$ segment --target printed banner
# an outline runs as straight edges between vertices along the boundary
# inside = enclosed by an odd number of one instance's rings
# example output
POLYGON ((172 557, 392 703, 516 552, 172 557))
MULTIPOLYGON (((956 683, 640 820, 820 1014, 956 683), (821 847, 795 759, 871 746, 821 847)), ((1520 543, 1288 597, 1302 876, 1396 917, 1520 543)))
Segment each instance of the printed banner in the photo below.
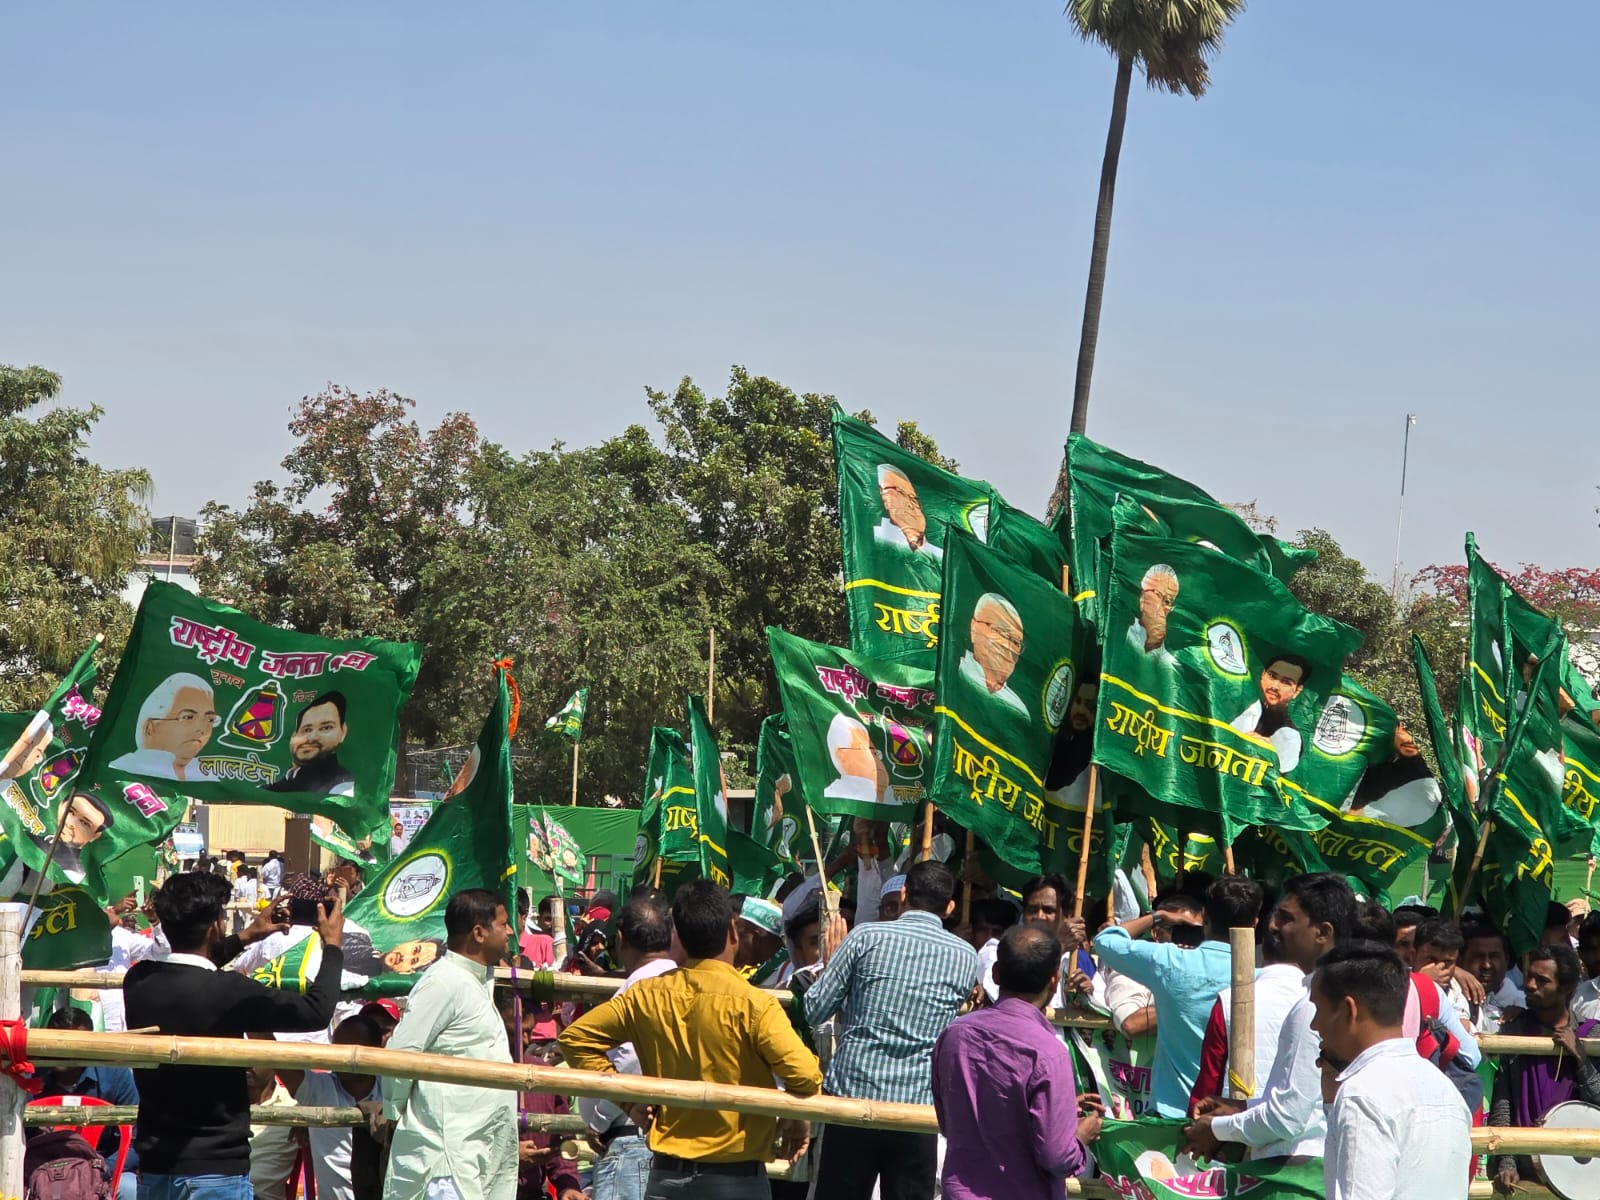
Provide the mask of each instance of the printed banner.
POLYGON ((1077 1060, 1087 1071, 1095 1086, 1089 1088, 1080 1074, 1078 1091, 1097 1090, 1106 1106, 1106 1118, 1127 1121, 1155 1115, 1152 1087, 1152 1066, 1155 1055, 1155 1034, 1129 1038, 1110 1029, 1094 1030, 1068 1027, 1066 1033, 1077 1060))
POLYGON ((791 736, 802 801, 818 814, 859 816, 882 821, 914 821, 931 781, 931 728, 934 718, 934 671, 903 663, 883 662, 834 647, 817 644, 768 627, 769 643, 791 736))
POLYGON ((112 945, 110 924, 102 905, 82 887, 59 887, 37 898, 35 923, 22 948, 22 966, 30 970, 69 970, 106 964, 111 958, 112 945))
POLYGON ((431 816, 434 806, 432 802, 390 802, 391 826, 389 848, 391 857, 404 851, 412 839, 431 816))
POLYGON ((999 880, 1019 885, 1026 877, 1075 867, 1077 852, 1068 848, 1071 834, 1081 841, 1089 772, 1087 750, 1081 755, 1083 768, 1057 788, 1046 788, 1059 732, 1092 721, 1092 714, 1074 706, 1080 681, 1075 610, 1070 598, 1026 569, 963 535, 947 538, 943 582, 944 633, 939 647, 937 720, 934 739, 932 799, 965 828, 972 829, 1015 878, 999 880))
MULTIPOLYGON (((0 764, 0 825, 13 855, 32 872, 43 871, 48 858, 50 878, 54 884, 83 882, 84 872, 81 860, 83 848, 103 835, 114 822, 113 810, 97 791, 76 787, 100 710, 87 700, 95 675, 90 646, 39 713, 0 714, 0 746, 8 747, 0 764)), ((21 887, 22 871, 16 870, 5 877, 21 887)))
POLYGON ((932 670, 939 633, 939 594, 946 527, 986 538, 993 495, 988 484, 958 477, 897 446, 869 425, 849 417, 835 407, 832 422, 841 527, 844 582, 853 650, 880 660, 910 662, 932 670))
POLYGON ((783 862, 797 865, 808 839, 803 805, 796 784, 797 772, 792 741, 785 716, 780 712, 764 719, 760 728, 757 752, 757 775, 751 822, 751 837, 783 862))
POLYGON ((1202 1167, 1181 1150, 1183 1120, 1148 1119, 1135 1122, 1106 1121, 1093 1149, 1104 1182, 1127 1200, 1183 1200, 1246 1197, 1256 1200, 1324 1200, 1323 1165, 1321 1158, 1258 1159, 1236 1164, 1214 1164, 1202 1167))
MULTIPOLYGON (((506 896, 514 920, 509 881, 514 871, 511 804, 513 791, 508 731, 510 700, 504 670, 500 670, 497 696, 475 747, 458 776, 459 789, 448 800, 442 801, 402 855, 397 856, 348 903, 343 943, 345 984, 354 976, 365 978, 364 994, 387 995, 408 992, 418 975, 445 952, 444 914, 450 897, 466 889, 484 888, 506 896)), ((313 935, 253 974, 267 985, 303 990, 316 971, 320 956, 320 941, 313 935)))
POLYGON ((1309 831, 1325 827, 1329 817, 1278 786, 1280 777, 1298 779, 1328 696, 1339 687, 1344 659, 1361 644, 1357 631, 1304 609, 1279 580, 1197 543, 1144 536, 1121 529, 1115 533, 1093 758, 1168 806, 1158 816, 1169 821, 1172 807, 1191 809, 1195 819, 1181 824, 1219 835, 1229 844, 1246 826, 1262 825, 1309 831))
POLYGON ((101 797, 110 818, 81 850, 89 877, 130 846, 163 840, 182 817, 186 800, 273 805, 328 817, 348 830, 371 831, 384 823, 394 778, 399 713, 414 683, 419 663, 417 647, 369 638, 340 641, 297 633, 264 624, 168 583, 153 582, 146 591, 81 773, 86 788, 101 797))
POLYGON ((527 849, 528 858, 537 868, 558 881, 577 887, 584 885, 587 876, 586 859, 577 841, 559 821, 547 811, 541 816, 535 816, 530 820, 527 849))

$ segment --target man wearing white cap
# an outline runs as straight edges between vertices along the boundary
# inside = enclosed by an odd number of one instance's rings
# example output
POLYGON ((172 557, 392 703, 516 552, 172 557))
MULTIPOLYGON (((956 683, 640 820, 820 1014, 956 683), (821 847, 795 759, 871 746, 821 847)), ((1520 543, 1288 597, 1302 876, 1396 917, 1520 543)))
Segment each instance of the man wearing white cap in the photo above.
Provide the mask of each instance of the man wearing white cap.
POLYGON ((774 987, 788 959, 783 940, 783 910, 777 903, 755 896, 743 896, 739 908, 739 951, 734 965, 755 987, 774 987))
POLYGON ((904 906, 906 879, 905 874, 898 874, 885 881, 882 886, 878 918, 879 922, 892 921, 898 918, 904 906))

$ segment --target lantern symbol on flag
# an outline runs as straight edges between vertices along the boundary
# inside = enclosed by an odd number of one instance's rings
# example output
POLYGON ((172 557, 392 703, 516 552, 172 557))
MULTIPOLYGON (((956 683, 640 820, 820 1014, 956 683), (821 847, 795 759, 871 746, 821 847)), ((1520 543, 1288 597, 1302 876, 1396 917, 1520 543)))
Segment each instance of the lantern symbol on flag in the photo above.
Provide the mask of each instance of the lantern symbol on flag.
POLYGON ((75 776, 83 758, 83 751, 69 748, 39 768, 36 778, 38 792, 42 800, 48 800, 65 784, 75 776))
POLYGON ((251 689, 235 704, 226 724, 225 740, 236 740, 247 748, 261 748, 271 746, 281 737, 284 696, 277 681, 269 679, 263 684, 251 689))
POLYGON ((890 718, 885 718, 882 723, 887 736, 888 759, 893 773, 899 776, 913 778, 920 777, 924 754, 920 730, 908 727, 890 718))

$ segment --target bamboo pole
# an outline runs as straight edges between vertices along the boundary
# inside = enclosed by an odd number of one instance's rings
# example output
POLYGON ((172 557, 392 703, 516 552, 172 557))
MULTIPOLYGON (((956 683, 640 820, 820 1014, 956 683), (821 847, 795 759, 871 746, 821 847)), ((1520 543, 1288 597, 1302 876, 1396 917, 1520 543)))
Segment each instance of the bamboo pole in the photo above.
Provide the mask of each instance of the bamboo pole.
MULTIPOLYGON (((257 1105, 250 1108, 250 1124, 257 1125, 315 1128, 364 1127, 369 1123, 366 1114, 356 1107, 309 1107, 294 1105, 257 1105)), ((35 1104, 24 1109, 24 1124, 29 1127, 126 1125, 136 1123, 138 1106, 42 1106, 35 1104)), ((584 1134, 589 1130, 582 1117, 574 1114, 522 1113, 519 1118, 520 1128, 526 1132, 564 1134, 584 1134)))
POLYGON ((1232 875, 1237 874, 1233 849, 1231 845, 1224 846, 1224 867, 1225 873, 1232 875))
POLYGON ((1158 891, 1158 882, 1149 845, 1144 843, 1141 847, 1140 870, 1146 884, 1147 896, 1152 903, 1158 891))
MULTIPOLYGON (((497 1090, 531 1091, 605 1099, 623 1105, 643 1103, 702 1110, 719 1110, 907 1132, 933 1133, 938 1127, 933 1107, 818 1095, 804 1099, 775 1089, 487 1061, 349 1045, 321 1045, 234 1039, 149 1036, 43 1029, 30 1031, 29 1056, 42 1063, 86 1059, 132 1066, 182 1065, 305 1070, 320 1069, 451 1083, 497 1090)), ((1471 1130, 1474 1152, 1600 1155, 1600 1129, 1484 1128, 1471 1130)))
POLYGON ((1096 765, 1090 764, 1088 768, 1089 773, 1086 801, 1072 916, 1082 918, 1085 900, 1086 883, 1091 847, 1091 839, 1098 780, 1098 770, 1096 765))
POLYGON ((715 629, 713 625, 709 631, 708 665, 706 699, 706 717, 708 725, 712 723, 714 716, 714 692, 716 647, 715 629))
POLYGON ((1457 895, 1456 915, 1458 916, 1468 903, 1470 893, 1485 854, 1487 843, 1493 828, 1493 814, 1486 814, 1483 819, 1480 833, 1468 872, 1457 895))
POLYGON ((1257 1082, 1254 1075, 1255 1053, 1255 929, 1251 926, 1230 928, 1231 971, 1230 1006, 1228 1032, 1229 1094, 1236 1099, 1248 1099, 1254 1095, 1257 1082))
POLYGON ((930 801, 924 806, 924 819, 922 824, 921 843, 918 861, 929 861, 932 856, 932 848, 934 809, 934 804, 930 801))
POLYGON ((663 864, 663 860, 658 846, 655 862, 653 868, 653 876, 652 887, 660 889, 663 864))
MULTIPOLYGON (((0 1075, 0 1197, 19 1197, 23 1196, 25 1140, 21 1117, 25 1102, 24 1092, 9 1075, 0 1075)), ((21 951, 22 917, 15 905, 8 905, 0 914, 0 1019, 15 1021, 21 1019, 21 951)))
POLYGON ((572 765, 570 806, 577 806, 578 798, 579 752, 579 744, 576 740, 573 745, 573 758, 572 765))
POLYGON ((827 877, 827 865, 823 855, 813 810, 808 805, 805 809, 810 837, 817 863, 819 886, 819 904, 822 921, 821 927, 824 931, 838 913, 838 907, 833 894, 830 890, 827 877))

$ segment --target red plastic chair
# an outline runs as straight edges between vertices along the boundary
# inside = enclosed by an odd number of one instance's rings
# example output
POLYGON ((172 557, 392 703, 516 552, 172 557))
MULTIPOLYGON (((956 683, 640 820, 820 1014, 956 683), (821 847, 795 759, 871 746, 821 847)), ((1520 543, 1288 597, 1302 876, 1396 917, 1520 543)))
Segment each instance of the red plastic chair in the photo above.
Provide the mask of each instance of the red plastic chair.
MULTIPOLYGON (((96 1097, 72 1095, 57 1095, 38 1098, 30 1101, 28 1106, 55 1107, 113 1107, 109 1101, 96 1097)), ((115 1197, 120 1179, 133 1137, 133 1126, 127 1123, 116 1127, 120 1139, 110 1183, 111 1195, 115 1197)), ((92 1125, 60 1125, 55 1129, 73 1129, 79 1131, 90 1145, 98 1150, 102 1134, 108 1126, 92 1125)))

